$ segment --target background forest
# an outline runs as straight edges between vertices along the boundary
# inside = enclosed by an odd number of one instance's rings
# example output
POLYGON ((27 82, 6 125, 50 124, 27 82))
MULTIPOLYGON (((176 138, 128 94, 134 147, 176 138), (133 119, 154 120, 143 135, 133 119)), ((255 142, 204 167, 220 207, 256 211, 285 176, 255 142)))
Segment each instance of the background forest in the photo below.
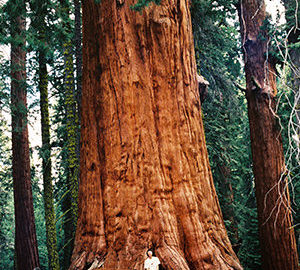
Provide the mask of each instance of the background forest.
MULTIPOLYGON (((0 235, 0 269, 14 269, 14 206, 12 173, 11 112, 16 109, 28 114, 32 188, 37 240, 41 269, 68 269, 72 252, 78 211, 77 200, 79 169, 79 156, 82 61, 81 48, 81 0, 70 1, 66 0, 27 1, 25 10, 20 10, 17 1, 0 1, 0 65, 0 235), (26 66, 27 78, 24 82, 28 93, 28 108, 11 108, 10 69, 9 47, 21 43, 22 39, 13 35, 14 31, 12 21, 21 11, 26 17, 26 49, 27 55, 26 66), (46 239, 46 225, 53 229, 46 239)), ((239 3, 235 0, 193 0, 190 7, 198 72, 208 81, 209 86, 201 98, 202 114, 211 168, 221 207, 224 220, 232 246, 244 269, 261 270, 260 252, 254 178, 252 170, 252 163, 249 125, 245 95, 246 83, 244 73, 240 29, 238 15, 239 3)), ((283 1, 279 7, 277 2, 270 1, 272 12, 264 24, 271 38, 269 45, 269 55, 276 60, 278 94, 277 113, 281 128, 290 189, 295 231, 299 253, 300 221, 299 205, 300 201, 299 132, 299 61, 300 57, 299 24, 300 15, 297 1, 283 1)), ((134 7, 138 10, 150 2, 145 0, 134 7)))

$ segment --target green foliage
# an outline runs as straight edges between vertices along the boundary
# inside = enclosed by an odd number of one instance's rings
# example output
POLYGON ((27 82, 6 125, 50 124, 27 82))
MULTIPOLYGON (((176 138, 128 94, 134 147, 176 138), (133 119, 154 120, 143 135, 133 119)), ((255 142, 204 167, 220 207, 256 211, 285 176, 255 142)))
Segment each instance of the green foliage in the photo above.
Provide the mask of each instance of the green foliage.
MULTIPOLYGON (((25 4, 25 0, 8 0, 4 5, 0 7, 0 14, 1 12, 0 21, 0 40, 1 44, 9 44, 22 45, 23 43, 18 37, 14 36, 12 36, 13 34, 18 32, 18 29, 16 29, 16 24, 14 23, 17 17, 19 16, 26 17, 26 12, 24 8, 22 8, 25 4)), ((25 35, 25 33, 17 33, 20 35, 25 35)))
POLYGON ((0 263, 0 269, 13 269, 14 255, 14 229, 13 225, 14 221, 14 206, 12 188, 13 190, 12 177, 12 169, 10 147, 10 141, 7 133, 8 127, 7 123, 4 118, 2 114, 3 111, 0 108, 0 180, 1 178, 0 185, 0 254, 1 258, 0 263))
POLYGON ((154 2, 157 6, 158 5, 161 3, 161 0, 138 0, 138 1, 135 5, 131 6, 131 10, 132 8, 133 10, 141 12, 144 8, 149 6, 150 4, 150 3, 154 2))
POLYGON ((192 6, 191 10, 192 14, 192 21, 195 43, 195 49, 198 69, 205 78, 209 80, 211 89, 219 89, 219 91, 215 91, 215 95, 221 93, 220 89, 231 88, 233 81, 240 76, 241 68, 239 60, 237 56, 239 55, 239 34, 237 31, 237 24, 233 19, 236 14, 232 5, 231 1, 226 2, 226 6, 222 6, 222 0, 219 7, 218 4, 218 0, 213 2, 197 0, 192 2, 192 6), (228 23, 232 19, 233 24, 228 23))
POLYGON ((0 55, 0 100, 0 111, 4 110, 2 111, 8 112, 8 111, 10 107, 10 86, 8 83, 7 79, 9 76, 10 70, 10 66, 9 61, 5 60, 4 60, 2 55, 0 55))
POLYGON ((249 182, 249 188, 246 187, 243 199, 240 203, 240 208, 238 209, 241 216, 239 223, 240 229, 240 236, 242 240, 242 244, 239 251, 238 255, 243 266, 245 270, 259 270, 263 268, 261 268, 259 239, 258 228, 257 214, 255 200, 254 191, 251 187, 252 182, 249 182))
POLYGON ((48 260, 47 243, 46 236, 45 215, 44 208, 43 191, 41 187, 42 186, 35 167, 33 166, 31 167, 32 183, 32 187, 33 199, 35 219, 37 239, 38 243, 38 249, 41 269, 48 269, 48 260))
POLYGON ((286 10, 285 13, 286 22, 285 27, 287 34, 288 32, 288 37, 290 45, 292 44, 299 43, 300 42, 299 38, 300 34, 299 24, 300 26, 300 13, 299 2, 297 1, 283 0, 284 5, 286 10))

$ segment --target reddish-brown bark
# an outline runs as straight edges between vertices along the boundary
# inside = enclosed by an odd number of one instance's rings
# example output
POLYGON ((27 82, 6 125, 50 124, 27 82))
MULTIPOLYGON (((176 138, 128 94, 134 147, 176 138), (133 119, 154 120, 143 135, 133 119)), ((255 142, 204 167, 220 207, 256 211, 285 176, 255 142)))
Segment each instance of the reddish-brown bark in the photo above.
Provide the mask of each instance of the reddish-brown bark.
POLYGON ((268 54, 267 50, 268 40, 266 30, 263 30, 262 26, 266 17, 264 0, 242 0, 240 12, 241 31, 245 62, 246 81, 247 85, 246 95, 248 103, 248 109, 251 137, 251 142, 253 161, 253 168, 255 179, 259 226, 263 269, 268 270, 280 269, 281 270, 289 270, 298 269, 298 258, 290 208, 290 201, 286 176, 287 170, 285 166, 281 135, 281 130, 278 118, 275 112, 276 102, 276 74, 274 65, 267 56, 268 54))
POLYGON ((188 1, 182 0, 163 0, 160 6, 151 5, 140 14, 130 9, 134 1, 119 1, 101 0, 101 4, 96 4, 94 0, 85 0, 83 4, 83 66, 81 174, 79 196, 79 217, 73 254, 71 269, 96 269, 102 265, 102 269, 142 269, 147 249, 152 247, 161 261, 164 269, 242 269, 233 251, 227 236, 213 183, 206 147, 202 121, 188 1))
MULTIPOLYGON (((26 85, 26 70, 25 65, 26 61, 25 42, 25 18, 22 16, 15 17, 11 15, 11 29, 12 38, 19 41, 18 44, 12 43, 11 46, 11 103, 12 125, 12 151, 13 161, 12 165, 13 173, 14 198, 15 212, 15 237, 16 261, 17 269, 31 270, 39 266, 39 262, 36 235, 33 207, 33 202, 31 186, 30 161, 27 122, 26 85)), ((25 1, 20 8, 25 11, 25 1)))

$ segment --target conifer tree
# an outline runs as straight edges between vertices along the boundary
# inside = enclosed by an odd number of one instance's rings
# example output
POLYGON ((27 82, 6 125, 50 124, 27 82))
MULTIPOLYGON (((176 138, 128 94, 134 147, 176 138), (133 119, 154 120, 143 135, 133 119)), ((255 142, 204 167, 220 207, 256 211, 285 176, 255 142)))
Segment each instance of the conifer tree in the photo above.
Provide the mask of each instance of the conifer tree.
POLYGON ((10 22, 11 44, 11 104, 12 126, 12 155, 13 161, 12 165, 14 193, 15 217, 15 239, 16 269, 31 270, 39 266, 39 262, 33 205, 31 182, 29 147, 27 121, 27 103, 26 80, 26 37, 25 18, 26 12, 25 1, 19 0, 17 1, 10 1, 7 5, 7 11, 9 15, 10 22))
POLYGON ((57 239, 55 219, 55 214, 53 194, 52 175, 51 149, 50 140, 50 122, 49 111, 48 88, 47 56, 49 48, 46 37, 47 33, 46 18, 49 6, 49 1, 31 1, 31 10, 34 15, 32 18, 32 26, 37 35, 36 40, 38 44, 36 44, 38 59, 38 87, 40 94, 41 129, 42 141, 41 155, 42 159, 44 192, 43 196, 44 200, 46 231, 48 258, 49 269, 54 270, 59 270, 59 260, 57 248, 57 239))
MULTIPOLYGON (((75 47, 76 70, 76 90, 77 102, 78 112, 79 126, 80 124, 80 119, 81 109, 80 111, 81 103, 82 79, 82 40, 81 19, 81 1, 79 0, 74 0, 74 5, 75 25, 75 31, 74 35, 75 47)), ((80 136, 80 131, 79 134, 80 136)))
MULTIPOLYGON (((73 56, 74 58, 74 49, 72 41, 73 37, 70 16, 71 3, 67 0, 61 0, 60 2, 62 23, 64 31, 65 32, 63 45, 64 67, 64 96, 66 124, 67 164, 67 180, 68 194, 65 203, 67 207, 66 221, 65 234, 65 242, 67 245, 65 248, 64 264, 66 268, 69 265, 72 252, 78 215, 78 190, 79 168, 79 135, 78 98, 75 88, 74 65, 73 56)), ((80 86, 80 60, 79 58, 78 66, 77 87, 80 86)), ((78 44, 81 40, 77 40, 78 44)))
POLYGON ((239 12, 240 17, 241 35, 245 64, 246 81, 247 87, 246 92, 246 96, 248 104, 248 112, 250 128, 253 165, 253 170, 255 179, 260 239, 262 258, 262 266, 264 270, 271 270, 275 269, 288 270, 298 269, 298 258, 294 230, 292 226, 292 220, 288 187, 287 174, 287 170, 285 166, 280 126, 276 112, 276 95, 277 93, 275 64, 268 55, 268 36, 266 27, 266 19, 265 2, 262 0, 241 0, 239 12))

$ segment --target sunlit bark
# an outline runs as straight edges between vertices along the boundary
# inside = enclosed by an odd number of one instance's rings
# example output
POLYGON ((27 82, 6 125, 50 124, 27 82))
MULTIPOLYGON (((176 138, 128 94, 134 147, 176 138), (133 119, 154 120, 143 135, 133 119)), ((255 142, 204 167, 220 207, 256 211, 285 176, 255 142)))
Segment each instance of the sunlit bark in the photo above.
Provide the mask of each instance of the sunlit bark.
POLYGON ((158 7, 152 4, 140 14, 130 9, 134 1, 118 1, 102 0, 99 5, 93 0, 88 0, 83 2, 83 75, 81 148, 79 204, 79 217, 71 269, 83 269, 103 265, 103 269, 142 269, 148 247, 154 249, 165 269, 241 269, 237 258, 232 249, 226 233, 210 170, 202 122, 188 0, 164 0, 158 7))

